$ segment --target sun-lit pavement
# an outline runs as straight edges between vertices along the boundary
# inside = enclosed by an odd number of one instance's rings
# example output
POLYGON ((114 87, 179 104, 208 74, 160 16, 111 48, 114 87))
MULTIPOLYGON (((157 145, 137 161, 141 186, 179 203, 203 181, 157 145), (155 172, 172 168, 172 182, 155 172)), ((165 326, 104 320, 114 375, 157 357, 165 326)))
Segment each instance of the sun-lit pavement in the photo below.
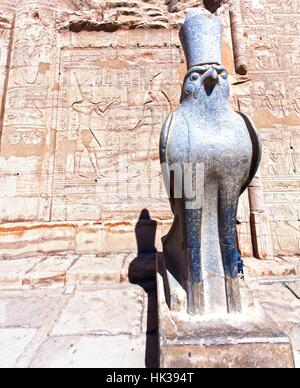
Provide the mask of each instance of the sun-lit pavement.
POLYGON ((152 277, 155 261, 153 257, 147 257, 136 259, 135 255, 122 254, 100 258, 94 256, 78 257, 54 257, 46 259, 29 259, 10 261, 0 261, 0 279, 1 283, 0 298, 0 367, 136 367, 155 367, 157 362, 156 311, 156 299, 154 283, 152 277), (149 275, 142 283, 139 278, 139 272, 141 268, 147 272, 147 266, 149 275), (140 284, 136 285, 130 283, 129 278, 140 284))
POLYGON ((249 286, 253 290, 254 298, 265 310, 281 328, 290 338, 292 342, 295 356, 295 361, 297 368, 300 368, 300 279, 295 279, 295 281, 291 281, 291 279, 286 279, 282 278, 273 283, 270 281, 252 282, 248 282, 249 286))
MULTIPOLYGON (((101 258, 93 256, 79 257, 59 257, 5 261, 0 261, 0 367, 146 367, 153 367, 157 366, 156 299, 154 281, 155 257, 147 256, 138 258, 132 254, 120 254, 101 258)), ((292 276, 279 277, 248 279, 249 287, 253 290, 255 298, 290 337, 293 343, 297 366, 300 367, 300 277, 292 276)))

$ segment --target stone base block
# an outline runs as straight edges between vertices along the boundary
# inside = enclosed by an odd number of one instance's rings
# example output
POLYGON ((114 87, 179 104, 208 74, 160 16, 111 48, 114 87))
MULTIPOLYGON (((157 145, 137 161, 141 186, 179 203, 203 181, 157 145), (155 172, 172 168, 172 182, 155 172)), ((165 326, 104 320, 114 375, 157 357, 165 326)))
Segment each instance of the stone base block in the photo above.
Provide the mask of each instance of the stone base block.
POLYGON ((285 335, 264 311, 255 305, 245 290, 241 290, 244 297, 243 314, 232 315, 195 316, 189 316, 183 308, 179 311, 171 311, 166 298, 169 288, 163 254, 157 254, 157 275, 158 297, 159 325, 160 357, 160 368, 294 368, 294 362, 293 353, 289 338, 285 335))

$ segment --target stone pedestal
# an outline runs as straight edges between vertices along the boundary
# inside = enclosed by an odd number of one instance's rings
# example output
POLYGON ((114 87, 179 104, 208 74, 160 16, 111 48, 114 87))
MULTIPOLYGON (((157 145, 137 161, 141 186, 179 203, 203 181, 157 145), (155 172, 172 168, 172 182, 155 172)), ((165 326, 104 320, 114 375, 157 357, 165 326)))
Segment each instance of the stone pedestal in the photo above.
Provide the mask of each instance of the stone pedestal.
POLYGON ((170 291, 170 281, 165 266, 163 254, 157 254, 157 277, 159 322, 160 368, 294 368, 294 362, 292 349, 289 338, 284 334, 264 311, 256 306, 248 289, 242 287, 243 314, 227 316, 223 315, 201 316, 195 317, 189 316, 184 309, 185 302, 184 295, 178 293, 171 285, 172 291, 170 291), (172 312, 169 307, 170 302, 172 306, 172 312))

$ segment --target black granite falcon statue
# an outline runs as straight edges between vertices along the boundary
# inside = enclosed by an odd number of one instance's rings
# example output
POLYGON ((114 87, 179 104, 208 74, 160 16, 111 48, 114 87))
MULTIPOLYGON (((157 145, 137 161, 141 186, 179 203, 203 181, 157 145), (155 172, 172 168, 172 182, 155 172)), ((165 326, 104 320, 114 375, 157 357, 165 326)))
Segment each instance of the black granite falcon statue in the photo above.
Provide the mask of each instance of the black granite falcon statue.
POLYGON ((203 9, 195 9, 189 12, 180 34, 188 65, 188 71, 185 77, 180 105, 175 113, 170 114, 165 123, 161 136, 160 153, 167 189, 170 185, 170 200, 174 218, 174 223, 168 235, 163 238, 164 253, 171 286, 181 286, 187 293, 187 306, 189 314, 232 313, 241 312, 241 304, 238 275, 239 269, 239 255, 237 248, 236 220, 239 197, 248 186, 256 174, 261 158, 261 143, 252 121, 243 113, 237 113, 231 108, 229 100, 230 87, 228 73, 222 64, 222 25, 218 17, 203 9))

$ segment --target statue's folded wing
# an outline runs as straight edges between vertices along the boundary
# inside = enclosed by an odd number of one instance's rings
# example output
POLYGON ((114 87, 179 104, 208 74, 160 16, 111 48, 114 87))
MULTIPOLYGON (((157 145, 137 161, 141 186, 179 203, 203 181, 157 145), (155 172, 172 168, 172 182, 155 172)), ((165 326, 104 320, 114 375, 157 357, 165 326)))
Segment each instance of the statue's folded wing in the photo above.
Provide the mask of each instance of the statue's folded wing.
POLYGON ((256 174, 261 160, 262 154, 262 144, 261 140, 254 123, 253 122, 247 115, 241 112, 237 112, 243 119, 245 123, 251 139, 252 143, 252 159, 249 176, 241 191, 241 194, 245 191, 252 181, 256 174))
MULTIPOLYGON (((164 175, 164 180, 167 191, 168 193, 171 189, 170 184, 171 184, 170 179, 170 172, 169 168, 167 152, 168 142, 170 132, 172 125, 173 120, 175 113, 170 113, 165 122, 164 123, 163 128, 161 133, 160 144, 160 161, 162 166, 162 170, 164 175)), ((173 214, 174 212, 174 203, 171 197, 169 198, 173 214)))
POLYGON ((161 133, 160 144, 160 158, 161 164, 166 163, 167 163, 167 145, 170 131, 173 119, 174 114, 173 113, 169 114, 169 115, 164 123, 163 128, 161 133))

